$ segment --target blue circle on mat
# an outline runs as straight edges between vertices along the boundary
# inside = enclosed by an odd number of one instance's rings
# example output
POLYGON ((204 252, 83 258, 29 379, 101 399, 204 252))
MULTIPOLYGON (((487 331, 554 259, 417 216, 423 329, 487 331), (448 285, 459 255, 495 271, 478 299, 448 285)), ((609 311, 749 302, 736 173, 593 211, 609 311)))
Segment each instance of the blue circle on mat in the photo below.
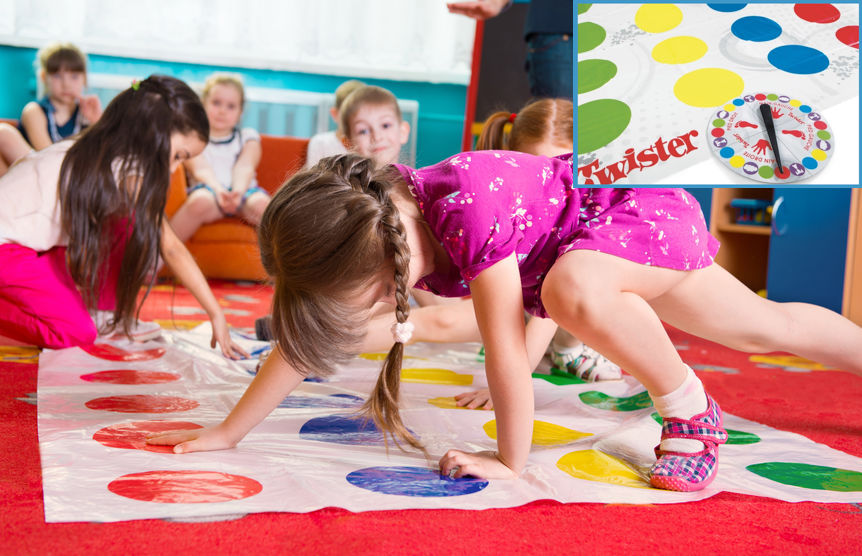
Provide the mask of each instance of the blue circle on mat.
POLYGON ((734 149, 730 147, 723 147, 719 152, 720 156, 724 158, 728 158, 732 157, 734 153, 734 149))
POLYGON ((777 68, 783 71, 790 73, 807 75, 821 72, 829 66, 829 59, 825 54, 818 50, 810 47, 799 45, 785 45, 776 48, 770 51, 767 56, 768 61, 777 68))
POLYGON ((800 111, 804 113, 806 113, 811 112, 812 108, 810 106, 806 105, 800 105, 799 108, 800 111))
POLYGON ((720 12, 732 12, 740 10, 747 5, 744 3, 735 4, 727 3, 729 4, 721 3, 708 3, 707 5, 714 10, 720 12))
POLYGON ((333 415, 322 417, 313 418, 303 424, 299 432, 300 438, 322 442, 352 445, 384 445, 384 436, 371 419, 355 416, 349 417, 333 415))
POLYGON ((741 106, 746 102, 742 99, 738 98, 736 99, 735 99, 731 102, 736 106, 741 106))
POLYGON ((369 467, 352 472, 346 476, 347 481, 353 485, 364 489, 387 494, 426 497, 442 497, 457 496, 475 493, 487 487, 489 481, 473 478, 464 478, 454 479, 441 475, 439 471, 418 467, 400 466, 390 467, 369 467))
POLYGON ((361 406, 364 400, 361 397, 348 394, 335 394, 325 397, 311 397, 291 395, 287 397, 280 403, 278 407, 283 408, 357 408, 361 406))
POLYGON ((731 27, 731 32, 737 37, 743 40, 758 42, 764 42, 775 39, 781 34, 782 30, 780 25, 771 19, 759 16, 747 16, 739 19, 734 22, 731 27))
POLYGON ((804 166, 809 169, 816 169, 818 165, 818 163, 814 158, 810 157, 804 157, 801 162, 804 166))

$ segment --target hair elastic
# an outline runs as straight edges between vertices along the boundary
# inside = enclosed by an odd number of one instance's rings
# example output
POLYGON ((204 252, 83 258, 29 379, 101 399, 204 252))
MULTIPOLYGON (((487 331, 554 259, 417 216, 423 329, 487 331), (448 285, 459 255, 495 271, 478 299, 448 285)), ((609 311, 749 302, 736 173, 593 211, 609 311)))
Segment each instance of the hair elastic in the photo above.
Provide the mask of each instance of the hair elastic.
POLYGON ((415 328, 413 322, 404 322, 402 323, 395 323, 391 328, 394 340, 405 345, 411 338, 415 328))
POLYGON ((138 91, 140 86, 140 81, 136 79, 135 78, 132 82, 131 87, 133 90, 138 91))
POLYGON ((511 114, 508 119, 508 120, 510 123, 514 123, 515 119, 516 119, 517 115, 516 113, 511 113, 511 114))

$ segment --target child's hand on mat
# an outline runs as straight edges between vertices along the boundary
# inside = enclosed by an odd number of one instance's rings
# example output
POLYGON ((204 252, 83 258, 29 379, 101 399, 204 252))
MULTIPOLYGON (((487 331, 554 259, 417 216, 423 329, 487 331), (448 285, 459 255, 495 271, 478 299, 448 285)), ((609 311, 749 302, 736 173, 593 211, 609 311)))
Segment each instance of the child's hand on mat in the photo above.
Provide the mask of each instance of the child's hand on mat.
POLYGON ((457 406, 469 409, 476 409, 493 410, 493 403, 491 399, 489 390, 486 388, 471 392, 467 392, 454 396, 457 406))
POLYGON ((243 348, 234 342, 229 333, 229 329, 224 316, 225 315, 221 314, 212 319, 212 324, 213 332, 211 340, 211 347, 215 348, 217 344, 221 347, 222 352, 226 358, 238 360, 251 357, 243 348))
POLYGON ((223 434, 218 427, 197 429, 170 431, 152 434, 146 437, 146 443, 152 445, 161 445, 174 446, 173 450, 176 454, 203 451, 209 451, 234 448, 236 443, 223 434))
POLYGON ((503 463, 499 458, 496 452, 487 451, 468 453, 457 450, 450 450, 440 459, 439 466, 442 474, 454 479, 468 476, 485 479, 517 479, 519 475, 503 463))

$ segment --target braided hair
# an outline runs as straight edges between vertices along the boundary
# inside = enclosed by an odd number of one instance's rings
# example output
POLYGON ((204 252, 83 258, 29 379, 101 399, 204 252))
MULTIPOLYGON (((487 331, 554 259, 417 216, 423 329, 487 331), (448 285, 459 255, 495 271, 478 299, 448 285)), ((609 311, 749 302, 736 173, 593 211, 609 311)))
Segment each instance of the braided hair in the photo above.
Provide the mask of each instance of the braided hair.
MULTIPOLYGON (((377 286, 382 269, 391 268, 396 290, 396 317, 399 324, 407 321, 410 309, 408 301, 408 269, 410 254, 404 227, 393 199, 392 186, 399 177, 391 168, 375 170, 372 160, 352 154, 323 158, 317 165, 292 177, 275 194, 263 215, 258 232, 262 262, 267 272, 274 277, 273 329, 281 356, 300 373, 327 376, 358 353, 367 328, 370 307, 358 307, 355 300, 356 293, 377 286)), ((418 448, 422 447, 405 427, 398 412, 400 375, 404 345, 397 341, 388 354, 375 387, 362 410, 383 432, 418 448)))

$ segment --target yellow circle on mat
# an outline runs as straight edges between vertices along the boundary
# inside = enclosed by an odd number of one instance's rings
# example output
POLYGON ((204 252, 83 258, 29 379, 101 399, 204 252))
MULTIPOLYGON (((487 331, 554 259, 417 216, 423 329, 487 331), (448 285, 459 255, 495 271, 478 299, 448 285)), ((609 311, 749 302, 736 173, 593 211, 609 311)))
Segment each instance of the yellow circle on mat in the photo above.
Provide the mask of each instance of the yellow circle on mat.
POLYGON ((736 156, 732 156, 729 160, 729 164, 733 167, 735 168, 739 168, 744 165, 745 161, 743 157, 738 155, 734 155, 736 156))
POLYGON ((753 355, 749 357, 749 361, 757 363, 762 363, 770 365, 800 369, 817 370, 828 370, 830 368, 816 362, 801 357, 789 355, 785 356, 761 355, 753 355))
POLYGON ((702 57, 708 50, 706 43, 699 38, 688 36, 679 36, 667 39, 657 44, 653 49, 651 55, 657 62, 668 64, 682 64, 692 62, 702 57))
POLYGON ((679 78, 674 85, 673 92, 678 99, 687 105, 704 108, 718 106, 737 96, 742 92, 744 85, 743 79, 737 74, 729 70, 718 68, 703 68, 688 73, 679 78))
POLYGON ((650 33, 660 33, 672 29, 681 23, 683 16, 682 11, 676 6, 672 4, 645 4, 640 7, 635 15, 635 24, 641 29, 650 33))
POLYGON ((794 107, 797 107, 801 105, 802 104, 801 101, 800 101, 796 99, 793 99, 789 101, 789 104, 794 107))
MULTIPOLYGON (((537 445, 545 446, 566 444, 588 436, 592 436, 592 433, 586 433, 550 423, 542 421, 534 421, 533 426, 532 444, 537 445)), ((491 420, 484 425, 483 429, 490 438, 497 439, 496 420, 491 420)))
POLYGON ((821 161, 826 160, 827 156, 826 152, 820 149, 814 149, 811 151, 811 155, 816 161, 821 161))
MULTIPOLYGON (((427 400, 429 404, 433 405, 440 408, 447 409, 470 409, 463 406, 458 406, 454 397, 438 397, 427 400)), ((488 411, 487 409, 481 408, 476 408, 477 410, 488 411)))
POLYGON ((578 479, 607 483, 623 486, 641 488, 652 488, 647 480, 638 473, 628 464, 622 460, 594 449, 587 449, 568 453, 560 458, 557 462, 557 467, 566 473, 578 479))
POLYGON ((472 384, 473 380, 473 376, 468 374, 460 374, 448 369, 430 368, 408 368, 401 371, 401 380, 407 382, 433 384, 443 384, 464 386, 472 384))

